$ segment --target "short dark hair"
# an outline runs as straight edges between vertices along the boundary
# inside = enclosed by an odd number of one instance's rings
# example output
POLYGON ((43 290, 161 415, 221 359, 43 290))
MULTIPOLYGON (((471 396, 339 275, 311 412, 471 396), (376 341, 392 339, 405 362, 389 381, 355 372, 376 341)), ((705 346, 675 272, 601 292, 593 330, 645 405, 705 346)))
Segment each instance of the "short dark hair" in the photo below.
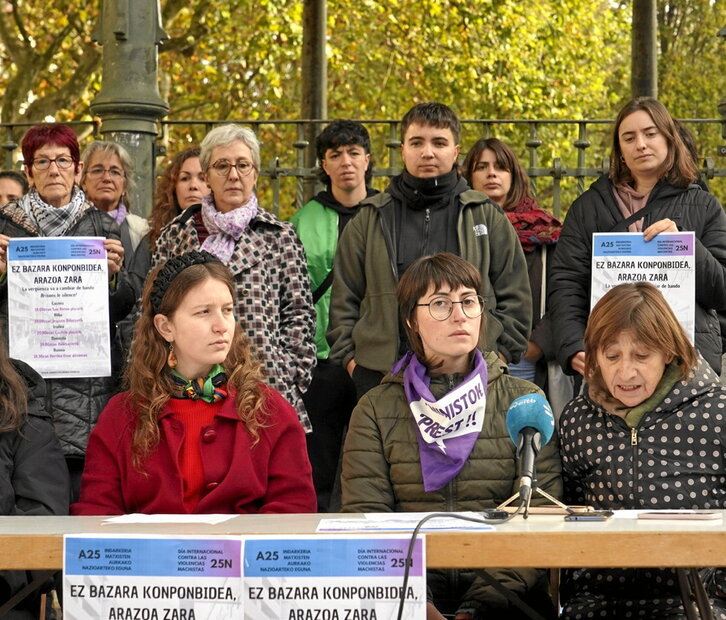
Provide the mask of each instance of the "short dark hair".
MULTIPOLYGON (((332 122, 323 129, 316 139, 316 154, 318 161, 322 161, 329 149, 336 149, 343 146, 357 145, 363 148, 366 154, 371 154, 371 145, 370 136, 367 130, 361 123, 350 120, 339 119, 332 122)), ((321 167, 319 175, 320 181, 330 188, 331 181, 330 177, 321 167)), ((373 161, 371 157, 365 176, 365 182, 367 186, 372 179, 373 161)))
POLYGON ((2 170, 0 173, 0 179, 4 179, 3 178, 12 180, 18 183, 22 188, 22 195, 27 194, 29 190, 29 184, 26 176, 22 173, 18 171, 12 170, 2 170))
POLYGON ((502 206, 504 210, 511 210, 526 197, 530 197, 529 190, 529 178, 513 150, 504 142, 496 138, 480 138, 473 146, 467 154, 462 165, 462 174, 472 188, 472 177, 482 153, 488 149, 494 152, 497 165, 511 174, 511 186, 502 206))
POLYGON ((414 123, 439 128, 446 128, 450 129, 453 135, 455 143, 459 144, 461 129, 460 120, 450 107, 442 103, 436 102, 426 102, 414 105, 404 116, 401 123, 401 143, 405 138, 406 132, 410 125, 414 123))
MULTIPOLYGON (((444 252, 418 258, 404 272, 396 288, 396 294, 400 315, 408 341, 413 352, 422 363, 430 370, 440 364, 439 360, 426 359, 422 340, 417 330, 416 317, 417 304, 432 284, 436 290, 446 283, 452 290, 464 287, 473 289, 481 294, 482 285, 480 272, 470 263, 455 254, 444 252)), ((486 313, 482 313, 481 318, 479 343, 482 341, 482 335, 486 333, 486 313)))

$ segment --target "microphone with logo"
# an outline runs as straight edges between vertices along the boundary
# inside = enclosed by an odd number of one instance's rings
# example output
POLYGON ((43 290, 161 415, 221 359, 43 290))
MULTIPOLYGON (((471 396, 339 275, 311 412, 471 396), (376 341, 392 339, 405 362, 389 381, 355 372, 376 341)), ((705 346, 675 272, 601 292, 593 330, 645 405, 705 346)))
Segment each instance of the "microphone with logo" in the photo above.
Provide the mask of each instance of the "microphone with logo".
MULTIPOLYGON (((521 396, 512 401, 506 416, 506 423, 509 434, 512 440, 517 447, 516 454, 519 465, 519 491, 520 507, 525 506, 528 511, 533 484, 536 480, 535 465, 536 458, 542 446, 547 444, 554 432, 555 422, 552 410, 546 398, 537 393, 533 393, 521 396)), ((554 499, 540 489, 535 486, 535 490, 549 499, 554 499)))

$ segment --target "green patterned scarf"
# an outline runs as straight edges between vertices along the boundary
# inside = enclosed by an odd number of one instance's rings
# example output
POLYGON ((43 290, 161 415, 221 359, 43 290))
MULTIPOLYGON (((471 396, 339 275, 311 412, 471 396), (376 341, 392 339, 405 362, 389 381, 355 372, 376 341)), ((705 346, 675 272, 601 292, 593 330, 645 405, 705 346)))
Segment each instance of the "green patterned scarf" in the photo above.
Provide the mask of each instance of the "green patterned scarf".
POLYGON ((224 369, 221 365, 216 364, 207 376, 189 380, 182 376, 174 370, 169 370, 169 375, 173 383, 172 388, 172 397, 182 399, 186 398, 196 400, 200 399, 208 403, 217 402, 227 397, 228 391, 222 386, 226 386, 227 376, 224 369))

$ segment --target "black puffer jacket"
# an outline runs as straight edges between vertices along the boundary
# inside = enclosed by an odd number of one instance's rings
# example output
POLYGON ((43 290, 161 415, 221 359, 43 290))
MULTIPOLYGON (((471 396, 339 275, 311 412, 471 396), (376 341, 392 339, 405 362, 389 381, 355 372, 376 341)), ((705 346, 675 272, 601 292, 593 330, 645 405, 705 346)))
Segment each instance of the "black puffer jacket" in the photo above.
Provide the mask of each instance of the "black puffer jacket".
MULTIPOLYGON (((568 362, 574 354, 584 350, 583 337, 590 308, 592 239, 593 232, 609 232, 625 219, 616 204, 612 182, 603 175, 573 203, 565 220, 553 259, 548 298, 558 361, 567 372, 572 372, 568 362)), ((664 218, 672 219, 681 231, 694 231, 696 240, 696 286, 695 346, 716 371, 720 373, 722 345, 717 311, 726 310, 726 215, 715 197, 694 184, 684 188, 677 188, 662 180, 652 190, 646 206, 655 203, 654 209, 644 217, 643 229, 664 218)))
MULTIPOLYGON (((560 445, 566 503, 591 505, 599 509, 726 509, 726 389, 706 362, 701 360, 698 368, 685 380, 679 381, 652 411, 646 412, 635 428, 630 428, 624 419, 610 413, 586 396, 580 396, 567 405, 560 418, 560 445)), ((606 617, 611 618, 646 617, 657 618, 683 615, 677 581, 673 569, 653 569, 571 570, 563 578, 562 601, 564 618, 606 617)))
MULTIPOLYGON (((50 417, 44 408, 45 386, 42 378, 24 362, 14 361, 14 365, 29 386, 28 407, 28 418, 18 431, 8 431, 0 433, 0 516, 25 515, 68 515, 70 492, 67 469, 58 440, 54 432, 50 417)), ((29 574, 24 571, 0 571, 0 606, 28 582, 29 574)), ((27 600, 20 606, 25 610, 33 601, 27 600)), ((11 617, 23 617, 17 609, 11 617)))
MULTIPOLYGON (((112 376, 100 377, 61 379, 50 379, 46 381, 45 407, 51 416, 65 456, 83 458, 90 432, 104 406, 111 396, 118 391, 118 381, 123 360, 119 345, 114 337, 116 323, 123 319, 133 307, 135 296, 127 281, 124 271, 115 277, 115 286, 109 287, 109 313, 111 329, 112 357, 112 376)), ((67 232, 65 236, 93 236, 120 239, 118 226, 113 219, 87 202, 80 220, 67 232)), ((0 208, 0 233, 12 237, 38 237, 38 231, 17 202, 11 202, 0 208)), ((7 320, 7 285, 4 279, 0 289, 0 317, 7 320)))

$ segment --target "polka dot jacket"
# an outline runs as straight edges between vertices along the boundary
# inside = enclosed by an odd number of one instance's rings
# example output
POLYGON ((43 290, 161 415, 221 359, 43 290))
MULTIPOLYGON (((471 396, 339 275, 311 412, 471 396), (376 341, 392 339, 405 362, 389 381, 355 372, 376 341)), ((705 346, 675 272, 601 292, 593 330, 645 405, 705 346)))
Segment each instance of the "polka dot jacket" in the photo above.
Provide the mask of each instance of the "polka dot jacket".
MULTIPOLYGON (((720 383, 718 377, 704 360, 700 359, 697 369, 685 380, 679 381, 655 409, 645 414, 636 428, 631 429, 622 418, 613 415, 584 395, 572 400, 562 413, 559 424, 565 501, 575 504, 588 504, 600 509, 726 509, 726 456, 724 450, 726 435, 726 389, 720 383)), ((629 569, 599 570, 578 569, 565 572, 562 589, 563 618, 676 618, 684 616, 674 571, 662 569, 629 569)), ((716 617, 726 618, 725 612, 716 605, 716 617)))

